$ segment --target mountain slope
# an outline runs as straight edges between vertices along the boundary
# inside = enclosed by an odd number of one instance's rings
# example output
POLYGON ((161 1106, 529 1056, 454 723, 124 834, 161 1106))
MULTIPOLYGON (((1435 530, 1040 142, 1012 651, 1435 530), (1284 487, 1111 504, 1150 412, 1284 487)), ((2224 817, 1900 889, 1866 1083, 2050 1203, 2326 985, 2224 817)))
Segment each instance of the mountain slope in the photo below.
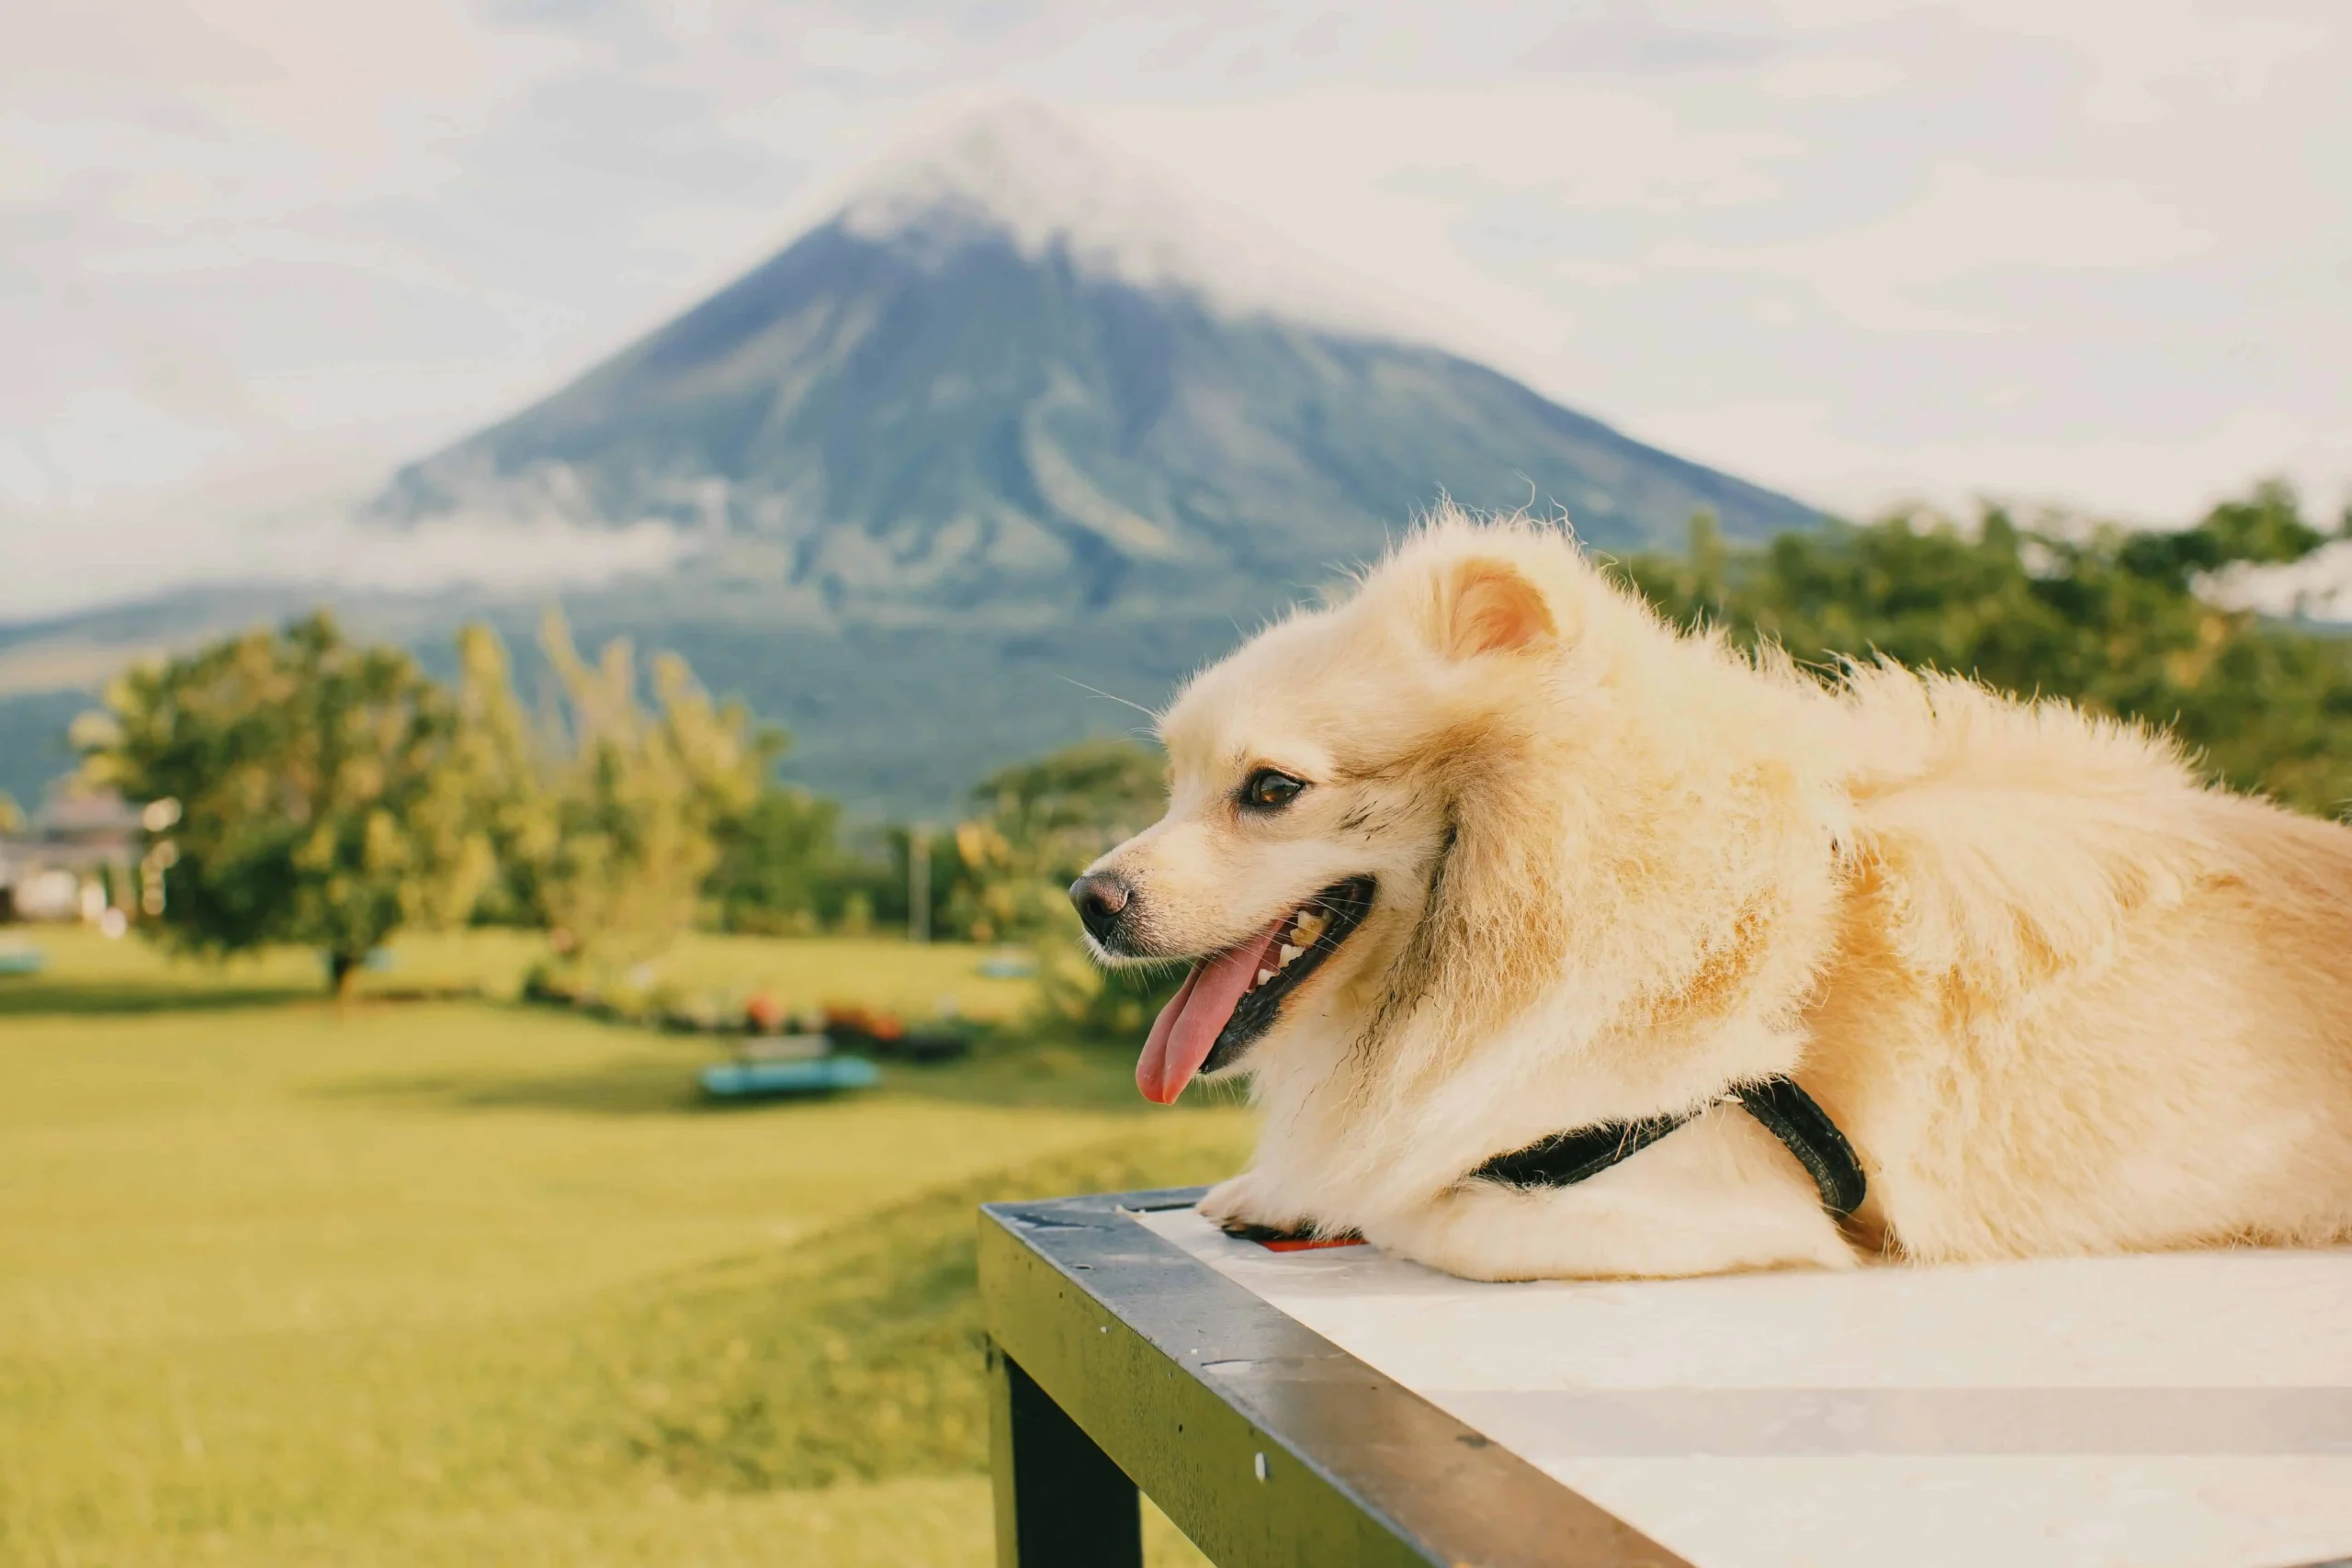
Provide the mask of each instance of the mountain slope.
POLYGON ((1815 520, 1803 504, 1645 446, 1460 356, 1244 303, 1249 290, 1225 286, 1180 218, 1148 227, 1163 207, 1035 110, 1012 110, 967 128, 937 156, 896 172, 762 266, 538 404, 401 473, 376 508, 386 520, 551 513, 589 524, 662 519, 703 535, 717 549, 706 571, 763 577, 785 606, 810 614, 997 620, 1108 608, 1224 606, 1266 582, 1312 583, 1368 553, 1442 494, 1480 508, 1563 508, 1592 544, 1613 549, 1679 537, 1692 510, 1713 508, 1731 536, 1757 537, 1815 520))

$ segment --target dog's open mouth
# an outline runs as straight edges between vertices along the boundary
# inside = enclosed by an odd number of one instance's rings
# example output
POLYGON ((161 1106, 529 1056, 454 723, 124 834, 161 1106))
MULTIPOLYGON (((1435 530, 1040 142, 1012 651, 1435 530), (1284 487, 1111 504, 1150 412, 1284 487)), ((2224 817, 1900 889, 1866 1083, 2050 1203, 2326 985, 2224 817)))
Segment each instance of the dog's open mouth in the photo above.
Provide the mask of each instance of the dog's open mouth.
POLYGON ((1194 1075, 1228 1066, 1275 1023, 1286 998, 1334 953, 1370 911, 1376 883, 1367 875, 1332 884, 1279 918, 1261 933, 1202 958, 1155 1021, 1137 1065, 1137 1084, 1147 1100, 1171 1104, 1194 1075))

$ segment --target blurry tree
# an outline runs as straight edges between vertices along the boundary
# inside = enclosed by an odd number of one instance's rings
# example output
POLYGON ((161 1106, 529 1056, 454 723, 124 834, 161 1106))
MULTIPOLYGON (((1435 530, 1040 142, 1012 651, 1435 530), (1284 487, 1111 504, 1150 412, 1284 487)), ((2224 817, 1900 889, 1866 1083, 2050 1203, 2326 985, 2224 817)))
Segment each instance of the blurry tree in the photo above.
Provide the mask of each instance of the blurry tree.
POLYGON ((840 920, 848 892, 856 885, 887 877, 887 868, 847 867, 838 842, 839 803, 799 789, 771 784, 762 789, 747 809, 721 819, 717 828, 718 860, 705 887, 725 929, 765 934, 802 934, 840 920))
POLYGON ((25 815, 13 796, 6 791, 0 791, 0 834, 22 833, 28 825, 25 815))
POLYGON ((973 792, 977 812, 955 832, 962 872, 951 899, 951 919, 975 941, 1023 942, 1038 958, 1042 1004, 1050 1021, 1087 1033, 1134 1036, 1147 1024, 1175 976, 1143 981, 1133 970, 1106 975, 1088 960, 1066 888, 1094 859, 1159 816, 1164 796, 1165 764, 1157 753, 1125 739, 1095 739, 993 773, 973 792))
POLYGON ((549 738, 534 727, 513 691, 511 662, 503 642, 491 627, 474 623, 460 628, 457 638, 458 663, 457 692, 459 728, 455 758, 478 830, 491 845, 495 871, 475 908, 475 918, 484 923, 534 925, 545 922, 543 879, 555 856, 559 828, 549 738))
POLYGON ((221 954, 284 942, 322 948, 336 993, 347 992, 366 954, 404 925, 461 921, 494 872, 492 845, 475 829, 460 769, 454 765, 460 725, 454 702, 400 649, 351 644, 323 612, 277 631, 253 631, 123 675, 107 689, 106 712, 88 715, 74 727, 84 783, 139 802, 177 803, 151 816, 151 852, 168 867, 168 899, 149 930, 179 949, 221 954))
POLYGON ((684 660, 667 653, 652 660, 652 705, 640 703, 637 660, 627 639, 609 641, 594 665, 581 658, 560 616, 550 612, 542 629, 543 649, 560 692, 548 752, 512 837, 519 861, 516 886, 526 886, 541 919, 594 964, 631 964, 655 956, 693 924, 707 880, 718 862, 720 836, 754 808, 783 736, 759 728, 741 704, 716 704, 700 689, 684 660))
POLYGON ((2171 727, 2219 779, 2329 816, 2352 799, 2352 640, 2233 609, 2216 590, 2246 570, 2291 565, 2331 539, 2301 518, 2293 491, 2274 481, 2177 532, 2135 532, 2060 517, 2026 528, 2000 508, 1984 509, 1973 532, 1933 515, 1782 536, 1761 548, 1726 554, 1697 525, 1689 558, 1634 557, 1623 570, 1670 617, 1719 623, 1742 644, 1769 638, 1811 665, 1883 654, 1905 663, 1968 674, 2018 694, 2066 697, 2091 710, 2171 727))

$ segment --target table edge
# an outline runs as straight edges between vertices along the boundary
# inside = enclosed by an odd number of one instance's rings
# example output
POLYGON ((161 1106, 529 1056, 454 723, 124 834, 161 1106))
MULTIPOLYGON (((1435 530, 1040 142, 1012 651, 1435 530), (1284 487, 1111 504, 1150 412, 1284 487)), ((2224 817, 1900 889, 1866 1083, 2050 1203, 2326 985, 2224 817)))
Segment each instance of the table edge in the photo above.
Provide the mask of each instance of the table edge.
POLYGON ((1137 1214, 1193 1206, 1204 1189, 1176 1188, 981 1205, 980 1276, 991 1348, 1013 1359, 1147 1495, 1220 1563, 1385 1561, 1498 1568, 1569 1563, 1601 1568, 1690 1568, 1685 1561, 1573 1489, 1319 1335, 1136 1221, 1137 1214), (1275 1456, 1281 1486, 1242 1467, 1240 1452, 1275 1456), (1346 1547, 1325 1558, 1311 1535, 1329 1536, 1344 1522, 1356 1526, 1346 1547))

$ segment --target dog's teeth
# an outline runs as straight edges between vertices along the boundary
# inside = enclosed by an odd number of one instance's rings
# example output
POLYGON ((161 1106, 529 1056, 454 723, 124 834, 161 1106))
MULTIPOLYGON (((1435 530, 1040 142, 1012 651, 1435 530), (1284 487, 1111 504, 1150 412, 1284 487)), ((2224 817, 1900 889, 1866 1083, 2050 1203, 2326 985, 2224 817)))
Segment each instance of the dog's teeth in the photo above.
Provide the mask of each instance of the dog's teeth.
POLYGON ((1256 984, 1261 986, 1272 980, 1275 976, 1275 972, 1268 969, 1261 969, 1257 972, 1256 984))
POLYGON ((1312 945, 1322 934, 1328 923, 1329 917, 1323 913, 1301 911, 1295 916, 1292 935, 1300 946, 1312 945))
POLYGON ((1280 966, 1285 968, 1303 953, 1304 948, 1284 943, 1279 950, 1280 966))

